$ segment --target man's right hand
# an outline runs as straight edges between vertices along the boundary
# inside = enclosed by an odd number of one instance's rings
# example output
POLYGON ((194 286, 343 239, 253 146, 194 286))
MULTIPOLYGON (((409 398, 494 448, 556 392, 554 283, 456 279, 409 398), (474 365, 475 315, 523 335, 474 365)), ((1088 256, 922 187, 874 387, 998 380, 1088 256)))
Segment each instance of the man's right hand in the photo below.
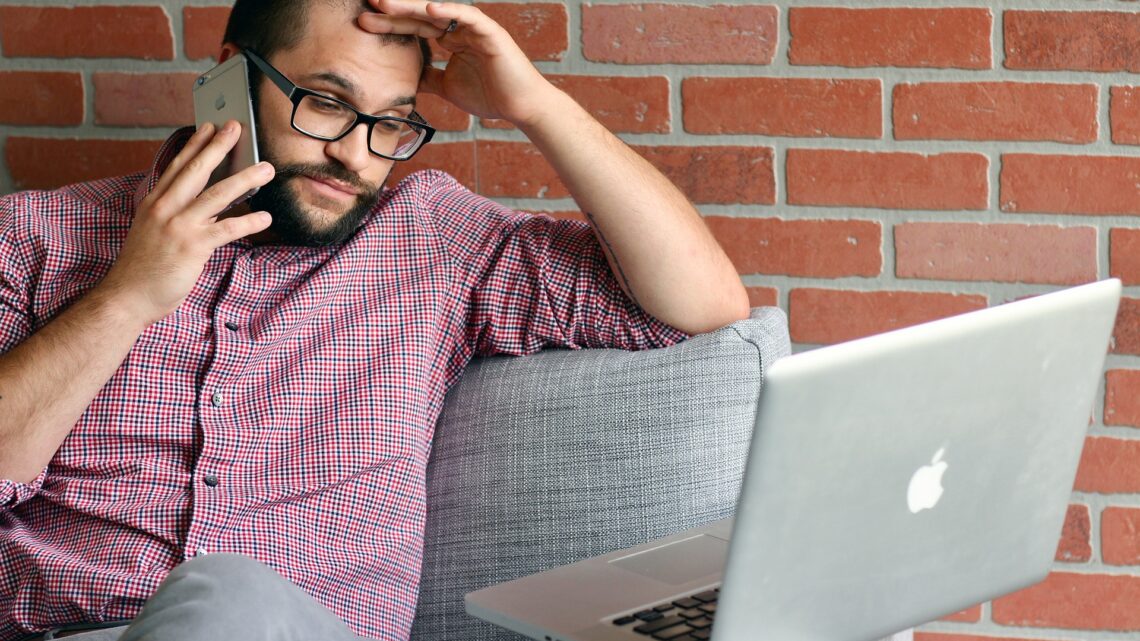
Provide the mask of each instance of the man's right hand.
POLYGON ((267 162, 258 163, 205 189, 212 172, 239 140, 240 124, 231 120, 218 131, 209 123, 199 128, 161 176, 154 189, 140 204, 116 261, 98 288, 130 307, 149 326, 175 310, 190 293, 200 276, 205 264, 216 249, 236 240, 264 230, 272 223, 268 212, 256 212, 234 217, 217 219, 230 205, 251 191, 268 183, 274 177, 274 168, 267 162))

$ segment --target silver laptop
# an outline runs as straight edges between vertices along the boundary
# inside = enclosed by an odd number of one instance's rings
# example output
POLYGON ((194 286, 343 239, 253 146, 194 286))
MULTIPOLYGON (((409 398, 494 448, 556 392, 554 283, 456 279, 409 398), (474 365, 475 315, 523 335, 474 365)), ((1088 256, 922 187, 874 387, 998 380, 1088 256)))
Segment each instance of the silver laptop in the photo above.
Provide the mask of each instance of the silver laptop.
POLYGON ((1108 280, 786 357, 768 368, 735 518, 467 594, 467 613, 541 641, 711 640, 716 641, 860 641, 878 638, 1036 583, 1048 575, 1061 532, 1120 297, 1120 282, 1108 280))

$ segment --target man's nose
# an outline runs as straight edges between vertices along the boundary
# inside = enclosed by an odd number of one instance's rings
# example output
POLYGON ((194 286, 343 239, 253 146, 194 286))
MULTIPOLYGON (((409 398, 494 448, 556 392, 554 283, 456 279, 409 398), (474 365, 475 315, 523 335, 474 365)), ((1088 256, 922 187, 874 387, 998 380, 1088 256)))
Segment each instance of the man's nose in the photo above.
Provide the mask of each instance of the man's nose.
POLYGON ((336 141, 326 143, 326 153, 339 161, 348 169, 354 172, 361 172, 366 168, 371 159, 368 143, 368 137, 369 127, 364 123, 357 123, 348 134, 336 141))

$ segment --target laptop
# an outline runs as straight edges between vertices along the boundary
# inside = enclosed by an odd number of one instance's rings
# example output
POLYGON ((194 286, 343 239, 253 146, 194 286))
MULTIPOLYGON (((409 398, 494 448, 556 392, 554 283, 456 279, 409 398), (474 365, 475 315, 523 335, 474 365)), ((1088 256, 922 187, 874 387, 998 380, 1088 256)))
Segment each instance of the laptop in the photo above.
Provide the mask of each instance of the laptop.
POLYGON ((467 613, 531 638, 543 641, 754 641, 863 641, 876 639, 1036 583, 1050 572, 1104 365, 1122 286, 1114 278, 786 357, 768 366, 735 517, 633 547, 472 592, 464 598, 467 613))

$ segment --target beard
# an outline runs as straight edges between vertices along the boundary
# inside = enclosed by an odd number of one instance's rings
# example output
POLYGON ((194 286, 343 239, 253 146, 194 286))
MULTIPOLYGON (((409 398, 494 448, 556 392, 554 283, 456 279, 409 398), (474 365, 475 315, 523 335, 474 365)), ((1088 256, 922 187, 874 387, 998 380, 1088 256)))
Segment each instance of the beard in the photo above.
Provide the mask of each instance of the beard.
MULTIPOLYGON (((268 160, 276 169, 275 177, 250 198, 249 203, 252 211, 264 210, 274 217, 268 231, 278 236, 283 244, 310 247, 323 247, 343 243, 355 232, 364 218, 379 200, 380 189, 365 182, 354 173, 335 160, 320 164, 280 164, 275 161, 271 152, 267 151, 261 160, 268 160), (349 185, 360 192, 350 206, 338 216, 332 224, 320 229, 314 226, 315 214, 307 212, 297 198, 296 191, 290 188, 290 183, 299 176, 334 179, 349 185)), ((265 142, 259 140, 259 147, 263 150, 269 150, 265 142)))

